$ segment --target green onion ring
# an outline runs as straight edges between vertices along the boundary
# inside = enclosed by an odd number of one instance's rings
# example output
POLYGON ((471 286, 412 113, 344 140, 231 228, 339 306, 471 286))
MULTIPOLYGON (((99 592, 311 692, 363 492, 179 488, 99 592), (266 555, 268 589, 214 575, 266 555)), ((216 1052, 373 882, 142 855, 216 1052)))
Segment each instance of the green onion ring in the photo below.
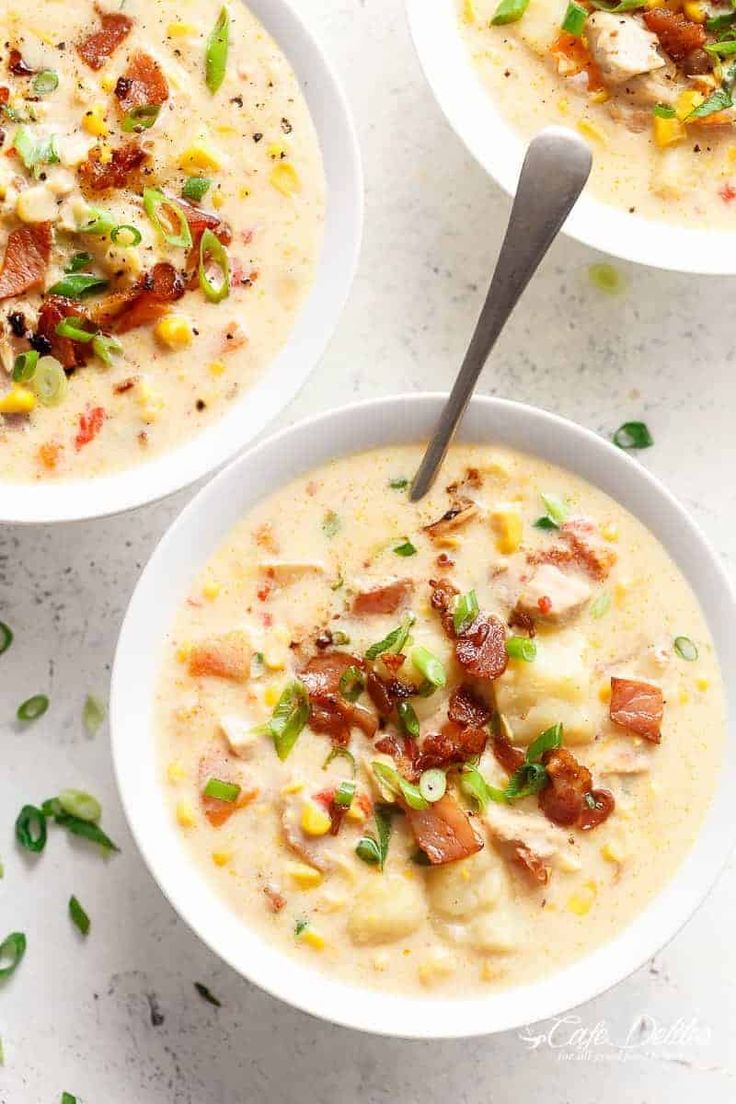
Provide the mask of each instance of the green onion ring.
POLYGON ((145 188, 143 196, 143 202, 145 211, 154 227, 161 236, 170 246, 191 249, 193 242, 190 227, 183 210, 175 201, 157 189, 145 188), (169 226, 176 224, 176 232, 171 230, 162 219, 162 214, 169 220, 169 226))
POLYGON ((230 264, 228 255, 225 248, 213 232, 208 227, 202 235, 200 244, 199 277, 200 286, 205 296, 210 302, 219 303, 229 296, 230 290, 230 264), (221 277, 220 283, 216 284, 211 281, 207 273, 207 259, 208 255, 220 271, 221 277))
POLYGON ((40 694, 33 696, 22 703, 17 710, 17 718, 22 721, 29 722, 37 719, 45 714, 49 706, 49 698, 45 695, 40 694))
POLYGON ((123 245, 124 248, 132 248, 140 244, 142 240, 142 235, 140 231, 137 227, 126 224, 115 226, 110 235, 112 243, 123 245), (122 233, 130 234, 133 240, 130 242, 120 242, 119 239, 122 233))
POLYGON ((3 622, 0 622, 0 656, 11 646, 14 636, 13 632, 8 625, 3 622))
POLYGON ((16 357, 12 374, 12 378, 14 382, 28 382, 34 375, 39 359, 39 352, 33 348, 20 354, 16 357))
POLYGON ((43 851, 47 841, 47 831, 46 820, 43 811, 32 805, 24 805, 15 821, 15 835, 18 842, 22 847, 31 852, 38 853, 43 851))
POLYGON ((0 978, 5 978, 11 975, 20 963, 25 953, 27 943, 25 934, 18 932, 13 932, 6 937, 0 945, 0 978))

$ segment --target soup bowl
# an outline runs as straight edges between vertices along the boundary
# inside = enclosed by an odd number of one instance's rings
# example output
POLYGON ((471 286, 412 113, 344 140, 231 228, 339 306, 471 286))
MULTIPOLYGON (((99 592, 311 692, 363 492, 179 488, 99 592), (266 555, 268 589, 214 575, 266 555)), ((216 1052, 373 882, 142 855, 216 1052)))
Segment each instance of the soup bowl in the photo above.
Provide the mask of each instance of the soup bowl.
MULTIPOLYGON (((405 1037, 461 1037, 501 1031, 555 1015, 593 997, 627 976, 669 941, 703 899, 731 850, 734 834, 732 795, 736 769, 736 734, 731 730, 715 795, 693 847, 670 883, 615 939, 552 976, 478 998, 450 1000, 378 993, 323 975, 278 951, 240 921, 192 863, 165 797, 155 736, 154 699, 163 640, 196 574, 248 510, 289 481, 323 463, 365 449, 427 440, 438 417, 446 396, 431 394, 399 396, 349 406, 302 422, 258 444, 221 473, 195 497, 162 540, 143 573, 124 619, 112 674, 111 727, 114 764, 123 805, 138 847, 165 896, 198 936, 239 973, 278 998, 329 1021, 375 1033, 405 1037)), ((733 634, 734 600, 727 577, 706 540, 668 491, 637 463, 593 433, 544 411, 497 399, 473 398, 460 432, 461 441, 510 446, 569 469, 612 496, 650 529, 675 560, 702 605, 723 670, 730 673, 736 659, 736 641, 733 634)), ((729 715, 733 724, 735 690, 730 684, 729 715)))
MULTIPOLYGON (((450 125, 477 161, 509 195, 514 195, 526 147, 525 139, 506 121, 503 113, 484 88, 462 37, 455 0, 435 0, 431 5, 419 0, 406 0, 410 29, 425 76, 450 125)), ((565 233, 582 243, 620 258, 670 270, 704 274, 733 274, 736 270, 736 262, 725 247, 728 237, 721 232, 648 220, 601 202, 585 191, 562 229, 565 233)))
POLYGON ((46 523, 72 521, 116 514, 158 500, 212 473, 258 434, 299 390, 319 359, 337 323, 355 274, 362 235, 363 185, 359 149, 347 102, 326 58, 288 0, 249 0, 248 6, 282 50, 294 70, 309 107, 321 149, 326 180, 326 218, 323 244, 313 286, 298 316, 287 342, 252 388, 247 389, 222 418, 175 449, 127 469, 93 479, 28 483, 0 482, 0 521, 15 523, 46 523))

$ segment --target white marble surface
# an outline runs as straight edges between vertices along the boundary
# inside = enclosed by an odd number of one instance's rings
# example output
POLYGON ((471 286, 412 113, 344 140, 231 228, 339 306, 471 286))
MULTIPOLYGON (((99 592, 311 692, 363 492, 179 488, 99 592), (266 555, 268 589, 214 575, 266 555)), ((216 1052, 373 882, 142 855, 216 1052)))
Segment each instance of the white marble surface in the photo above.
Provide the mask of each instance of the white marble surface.
MULTIPOLYGON (((732 865, 688 928, 647 969, 577 1013, 587 1028, 601 1023, 618 1044, 633 1032, 628 1049, 596 1042, 588 1051, 542 1043, 534 1050, 515 1034, 470 1042, 429 1044, 383 1041, 327 1026, 278 1004, 223 967, 180 923, 146 873, 126 829, 114 789, 105 729, 92 740, 82 730, 79 711, 88 690, 105 694, 116 633, 137 573, 167 525, 188 498, 189 493, 125 518, 52 530, 5 530, 0 533, 0 618, 13 625, 17 638, 0 671, 0 717, 11 718, 19 701, 43 688, 53 703, 45 719, 24 731, 5 721, 2 730, 0 931, 26 930, 30 944, 23 966, 0 994, 0 1031, 6 1051, 0 1082, 1 1104, 55 1104, 66 1089, 88 1104, 257 1104, 460 1100, 472 1104, 543 1100, 548 1104, 681 1103, 706 1094, 711 1104, 736 1100, 736 942, 733 938, 736 874, 732 865), (40 801, 66 784, 83 786, 103 798, 106 826, 124 851, 108 863, 56 833, 39 862, 15 849, 11 826, 22 801, 40 801), (76 892, 94 918, 92 935, 83 945, 65 914, 69 893, 76 892), (675 1029, 679 1020, 699 1025, 650 1047, 652 1024, 675 1029), (205 981, 223 1002, 219 1011, 200 1000, 193 981, 205 981), (152 1006, 163 1020, 152 1024, 152 1006)), ((334 404, 398 390, 446 387, 472 327, 502 233, 508 203, 469 159, 437 113, 411 49, 399 0, 301 0, 300 7, 330 52, 344 80, 358 122, 367 176, 367 229, 361 270, 339 332, 318 371, 281 424, 334 404)), ((487 368, 482 390, 536 403, 607 433, 627 417, 646 416, 657 443, 642 459, 685 501, 732 566, 736 552, 736 512, 732 306, 733 281, 675 276, 626 267, 627 293, 614 299, 596 292, 585 280, 590 251, 563 240, 555 246, 487 368)))

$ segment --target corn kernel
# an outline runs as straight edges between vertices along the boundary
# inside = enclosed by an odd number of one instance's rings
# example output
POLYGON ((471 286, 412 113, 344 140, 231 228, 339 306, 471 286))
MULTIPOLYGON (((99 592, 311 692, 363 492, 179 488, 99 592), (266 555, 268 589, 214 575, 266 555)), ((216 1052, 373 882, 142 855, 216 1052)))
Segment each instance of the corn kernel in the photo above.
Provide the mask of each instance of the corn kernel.
POLYGON ((732 164, 736 163, 736 146, 729 146, 726 152, 727 160, 732 164))
POLYGON ((618 541, 620 536, 620 532, 618 526, 612 523, 602 525, 601 530, 601 534, 604 539, 610 543, 614 543, 618 541))
POLYGON ((190 802, 182 800, 177 803, 176 808, 176 818, 179 825, 183 828, 190 828, 194 826, 196 822, 196 816, 193 808, 190 802))
POLYGON ((214 864, 219 867, 223 867, 231 861, 232 855, 230 852, 224 851, 213 851, 211 857, 214 864))
POLYGON ((100 80, 100 87, 104 92, 109 93, 113 91, 117 83, 116 78, 111 74, 104 74, 100 80))
POLYGON ((682 687, 679 692, 678 699, 680 704, 684 705, 688 703, 690 699, 690 696, 687 690, 682 687))
POLYGON ((557 107, 560 114, 567 115, 569 111, 569 100, 565 97, 561 97, 557 102, 557 107))
POLYGON ((361 805, 354 800, 345 814, 345 818, 351 822, 356 823, 363 823, 367 817, 361 805))
POLYGON ((507 508, 501 508, 492 512, 490 516, 491 525, 496 535, 496 547, 500 553, 508 555, 517 551, 521 544, 523 532, 523 524, 521 516, 518 510, 507 508))
POLYGON ((193 24, 180 21, 170 23, 167 27, 167 36, 175 38, 187 37, 197 33, 197 27, 193 24))
POLYGON ((474 0, 463 0, 463 10, 462 8, 463 19, 465 23, 471 25, 475 23, 477 16, 474 0))
POLYGON ((273 187, 287 197, 291 196, 301 191, 301 181, 299 175, 294 167, 289 162, 280 162, 272 169, 269 180, 273 187))
POLYGON ((579 120, 576 125, 579 132, 585 137, 597 142, 602 145, 606 145, 606 139, 604 134, 600 128, 586 120, 579 120))
POLYGON ((171 313, 163 317, 156 325, 154 329, 155 336, 160 343, 171 349, 183 348, 190 345, 194 335, 192 323, 185 315, 171 313))
POLYGON ((708 16, 705 6, 697 0, 684 0, 682 7, 684 15, 693 22, 704 24, 708 16))
POLYGON ((191 171, 197 169, 215 171, 224 168, 224 158, 220 153, 204 143, 189 146, 180 156, 180 167, 186 171, 191 171))
POLYGON ((578 892, 571 895, 567 902, 567 909, 577 915, 584 916, 589 912, 595 900, 597 889, 595 881, 588 881, 578 892))
POLYGON ((281 795, 297 794, 304 790, 304 783, 300 781, 293 781, 282 787, 280 791, 281 795))
POLYGON ((618 581, 614 587, 614 600, 617 606, 622 606, 628 597, 632 585, 630 582, 618 581))
POLYGON ((85 113, 82 122, 83 129, 92 136, 97 137, 107 137, 110 132, 105 119, 105 106, 98 104, 85 113))
POLYGON ((686 135, 686 131, 684 125, 677 117, 668 118, 664 118, 655 115, 653 118, 653 131, 655 143, 661 148, 665 148, 682 140, 686 135))
POLYGON ((203 597, 211 601, 217 598, 221 590, 221 585, 216 581, 211 579, 206 581, 202 588, 203 597))
POLYGON ((705 97, 699 92, 695 90, 685 90, 678 97, 675 106, 675 112, 678 120, 683 121, 698 107, 705 101, 705 97))
POLYGON ((181 663, 187 663, 191 654, 191 644, 187 643, 179 646, 176 653, 177 660, 181 663))
POLYGON ((225 202, 225 198, 221 191, 217 190, 212 197, 212 205, 216 210, 220 210, 223 206, 225 202))
POLYGON ((439 536, 434 538, 434 543, 437 547, 445 549, 454 550, 462 546, 462 538, 451 536, 444 535, 446 536, 439 536))
POLYGON ((221 361, 212 362, 209 366, 209 371, 211 375, 216 376, 220 376, 224 373, 226 369, 225 364, 221 361))
POLYGON ((645 7, 649 10, 653 10, 659 8, 665 7, 665 0, 645 0, 645 7))
POLYGON ((480 972, 480 977, 482 981, 492 981, 497 980, 500 975, 500 972, 496 964, 490 960, 487 959, 483 961, 480 972))
POLYGON ((322 875, 320 871, 304 863, 291 862, 286 865, 286 872, 295 884, 303 889, 315 888, 320 885, 322 879, 322 875))
POLYGON ((242 186, 239 190, 239 198, 244 199, 249 198, 251 194, 251 190, 246 186, 242 186))
POLYGON ((696 687, 699 691, 704 692, 708 690, 710 686, 710 680, 705 677, 698 677, 696 680, 696 687))
POLYGON ((279 160, 285 157, 287 152, 286 147, 282 142, 274 142, 269 144, 266 151, 270 159, 279 160))
POLYGON ((605 684, 601 685, 598 691, 598 697, 603 704, 610 702, 612 694, 610 682, 605 684))
POLYGON ((317 837, 325 835, 330 831, 331 825, 331 819, 327 812, 310 801, 306 801, 303 806, 301 814, 300 823, 302 831, 307 835, 317 837))
POLYGON ((13 385, 7 392, 0 397, 0 414, 28 414, 36 407, 36 398, 33 392, 23 386, 17 385, 13 385))
POLYGON ((610 863, 620 865, 625 859, 625 852, 621 844, 613 841, 609 841, 601 847, 600 853, 603 859, 610 863))
POLYGON ((324 938, 316 931, 310 927, 306 927, 300 934, 298 938, 313 949, 319 951, 323 950, 326 944, 324 938))
POLYGON ((179 763, 172 761, 167 765, 167 779, 170 784, 174 785, 186 778, 186 773, 179 763))

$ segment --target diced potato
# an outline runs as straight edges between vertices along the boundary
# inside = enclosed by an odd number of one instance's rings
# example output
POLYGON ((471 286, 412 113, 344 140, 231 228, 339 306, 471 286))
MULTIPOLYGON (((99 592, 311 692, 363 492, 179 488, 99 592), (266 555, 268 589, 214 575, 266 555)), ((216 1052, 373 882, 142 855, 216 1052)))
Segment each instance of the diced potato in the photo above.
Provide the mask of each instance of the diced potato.
POLYGON ((347 925, 348 932, 353 942, 360 945, 390 943, 406 937, 418 928, 426 914, 426 903, 419 880, 408 880, 401 875, 386 872, 372 876, 356 895, 347 925))
POLYGON ((457 862, 427 870, 427 884, 429 900, 434 912, 449 920, 466 920, 480 912, 494 909, 509 891, 504 867, 500 858, 487 848, 475 854, 457 862))
POLYGON ((16 213, 21 221, 28 224, 32 224, 56 221, 60 212, 57 204, 56 197, 45 184, 27 188, 19 194, 16 205, 16 213))
POLYGON ((446 948, 438 947, 431 950, 417 968, 417 974, 421 983, 428 987, 440 982, 452 974, 457 966, 456 957, 446 948))
POLYGON ((508 954, 518 950, 521 944, 520 930, 513 921, 511 916, 501 912, 490 912, 481 913, 468 924, 468 934, 467 943, 476 950, 484 953, 503 954, 508 954))
POLYGON ((254 723, 251 718, 230 714, 219 717, 219 725, 232 751, 242 757, 248 756, 253 750, 259 739, 257 734, 253 731, 254 723))

